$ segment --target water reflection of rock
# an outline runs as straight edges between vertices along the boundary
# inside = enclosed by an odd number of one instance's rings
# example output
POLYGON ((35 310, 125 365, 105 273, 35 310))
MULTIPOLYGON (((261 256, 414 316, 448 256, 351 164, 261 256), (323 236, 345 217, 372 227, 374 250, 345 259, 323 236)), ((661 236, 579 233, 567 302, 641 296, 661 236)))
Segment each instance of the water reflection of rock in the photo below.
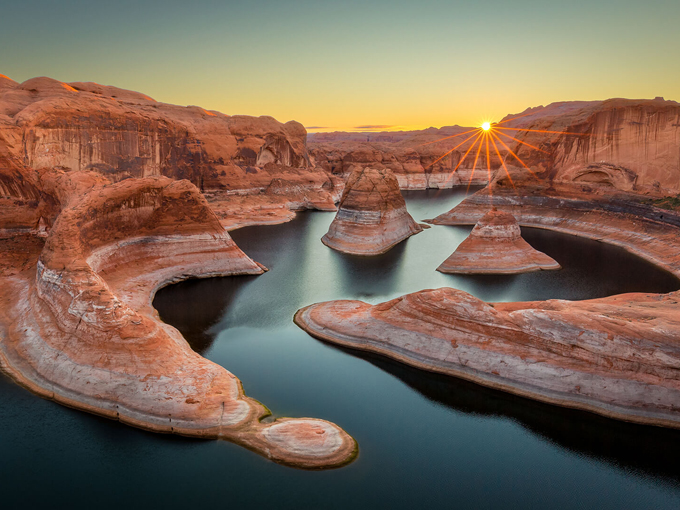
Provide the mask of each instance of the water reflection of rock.
POLYGON ((638 476, 657 478, 680 486, 680 431, 627 423, 602 417, 586 412, 553 406, 483 387, 467 381, 415 369, 376 355, 334 346, 340 350, 362 358, 397 378, 429 399, 459 412, 483 416, 508 418, 553 444, 579 455, 584 455, 638 476))
POLYGON ((161 320, 172 325, 179 330, 195 351, 202 354, 209 350, 220 328, 211 328, 218 323, 224 312, 235 300, 239 293, 248 285, 254 282, 256 278, 252 276, 233 276, 229 277, 204 279, 190 279, 165 288, 154 297, 153 306, 159 313, 161 320))
MULTIPOLYGON (((646 292, 667 293, 680 289, 680 280, 670 273, 647 261, 625 250, 613 245, 570 235, 553 236, 549 231, 533 228, 522 228, 522 235, 535 249, 546 252, 563 266, 563 286, 566 296, 562 299, 588 299, 632 292, 646 292), (580 268, 578 273, 575 268, 580 268)), ((539 294, 535 299, 549 299, 539 294)), ((556 273, 546 275, 550 277, 557 277, 556 273)))
POLYGON ((396 245, 384 254, 367 257, 363 256, 345 254, 332 251, 332 262, 336 267, 342 292, 353 296, 366 297, 389 294, 398 288, 399 275, 403 268, 400 263, 404 256, 407 240, 396 245))
POLYGON ((562 266, 562 270, 555 272, 539 272, 516 275, 452 275, 452 286, 466 291, 483 300, 492 302, 558 299, 578 300, 598 298, 631 292, 645 292, 666 293, 678 290, 680 282, 674 275, 618 247, 566 234, 556 234, 550 231, 533 228, 522 228, 522 236, 534 248, 551 256, 562 266))

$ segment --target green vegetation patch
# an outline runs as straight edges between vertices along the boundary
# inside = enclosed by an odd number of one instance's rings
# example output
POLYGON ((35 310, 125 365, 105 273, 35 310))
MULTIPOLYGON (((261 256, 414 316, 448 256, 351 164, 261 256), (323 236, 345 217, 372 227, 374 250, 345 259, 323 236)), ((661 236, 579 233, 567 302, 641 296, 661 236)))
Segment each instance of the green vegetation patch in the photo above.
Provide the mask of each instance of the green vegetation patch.
POLYGON ((654 199, 646 201, 647 204, 652 205, 659 208, 675 211, 680 210, 680 194, 674 196, 676 197, 671 196, 658 199, 654 199))

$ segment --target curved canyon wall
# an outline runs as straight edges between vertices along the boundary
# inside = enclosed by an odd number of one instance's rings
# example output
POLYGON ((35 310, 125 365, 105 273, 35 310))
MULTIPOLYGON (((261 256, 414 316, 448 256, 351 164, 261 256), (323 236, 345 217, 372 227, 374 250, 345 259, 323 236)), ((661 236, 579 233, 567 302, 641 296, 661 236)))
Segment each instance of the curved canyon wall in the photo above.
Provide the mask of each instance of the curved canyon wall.
POLYGON ((291 217, 287 210, 311 208, 333 209, 342 191, 341 180, 312 165, 306 146, 306 131, 302 125, 294 121, 283 124, 270 117, 231 116, 194 106, 184 107, 158 102, 143 94, 93 83, 64 83, 48 78, 35 78, 20 84, 4 78, 0 87, 0 157, 4 153, 25 167, 35 170, 50 168, 66 172, 93 172, 114 183, 132 177, 162 176, 189 180, 207 195, 222 220, 228 225, 228 216, 246 207, 254 214, 264 207, 282 218, 291 217), (250 196, 250 203, 232 209, 224 195, 250 196), (275 193, 268 191, 274 180, 278 180, 275 193))
MULTIPOLYGON (((40 395, 66 405, 149 430, 208 438, 221 438, 240 444, 277 462, 304 468, 336 467, 352 460, 356 454, 356 443, 345 431, 330 422, 314 419, 279 419, 265 424, 260 421, 269 414, 263 405, 245 395, 239 380, 233 374, 195 353, 178 331, 160 321, 150 302, 158 287, 185 278, 263 273, 264 268, 245 255, 234 243, 198 189, 187 180, 176 181, 166 177, 128 178, 118 183, 95 183, 85 191, 76 184, 58 182, 60 211, 45 240, 15 231, 13 236, 0 238, 0 367, 17 382, 40 395)), ((83 178, 88 172, 66 172, 53 181, 83 178)))
MULTIPOLYGON (((528 111, 505 123, 504 127, 518 128, 518 131, 507 132, 543 151, 517 143, 514 150, 541 178, 554 182, 579 184, 654 195, 670 195, 680 193, 680 104, 658 98, 654 100, 611 99, 606 101, 586 103, 558 103, 528 111), (521 131, 522 127, 536 131, 521 131)), ((522 173, 517 163, 511 160, 516 172, 522 173)))
POLYGON ((235 244, 224 227, 287 220, 298 208, 332 209, 343 187, 338 179, 309 165, 304 128, 295 122, 281 124, 271 118, 231 117, 199 108, 164 105, 138 93, 87 83, 66 84, 43 77, 19 84, 0 76, 0 369, 24 387, 48 399, 148 430, 232 441, 277 462, 309 469, 336 467, 350 462, 356 455, 357 443, 341 428, 324 420, 281 418, 262 422, 270 413, 262 404, 246 396, 239 380, 233 374, 195 353, 177 330, 161 322, 151 303, 155 290, 169 283, 188 278, 262 273, 266 269, 249 258, 235 244))

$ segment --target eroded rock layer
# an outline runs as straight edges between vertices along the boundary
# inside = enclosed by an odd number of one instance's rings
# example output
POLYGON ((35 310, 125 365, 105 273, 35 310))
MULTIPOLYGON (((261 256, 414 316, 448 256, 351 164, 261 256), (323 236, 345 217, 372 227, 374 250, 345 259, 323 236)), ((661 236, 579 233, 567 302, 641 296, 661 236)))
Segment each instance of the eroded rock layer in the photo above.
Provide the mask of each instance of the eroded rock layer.
POLYGON ((322 242, 331 248, 346 253, 361 255, 375 255, 386 252, 395 245, 414 234, 423 230, 408 213, 396 179, 389 170, 383 169, 362 168, 354 171, 347 180, 336 217, 330 226, 327 234, 322 238, 322 242))
POLYGON ((11 158, 30 169, 37 171, 45 168, 97 174, 111 183, 134 177, 165 176, 176 180, 188 179, 203 192, 211 192, 213 207, 225 225, 240 224, 243 218, 232 220, 231 216, 240 214, 240 204, 248 209, 253 222, 259 216, 284 221, 292 216, 290 210, 320 207, 325 210, 338 200, 343 188, 334 189, 342 180, 311 164, 306 145, 306 129, 296 122, 281 123, 270 117, 231 116, 194 106, 184 107, 158 102, 140 93, 94 83, 65 83, 45 77, 35 78, 20 84, 6 78, 0 79, 0 158, 11 158), (235 204, 228 199, 233 194, 241 197, 235 204), (276 193, 269 192, 273 185, 276 193))
MULTIPOLYGON (((373 133, 315 133, 309 135, 309 150, 312 161, 332 174, 347 178, 355 169, 370 168, 389 169, 397 178, 400 188, 409 190, 435 188, 440 189, 471 183, 477 185, 488 184, 490 177, 486 169, 486 160, 481 161, 476 173, 472 171, 473 162, 472 158, 461 162, 462 157, 471 145, 473 140, 465 142, 466 136, 460 138, 456 136, 472 129, 458 126, 452 126, 439 129, 432 128, 420 131, 373 133)), ((494 172, 500 165, 500 160, 494 155, 491 162, 494 172)))
POLYGON ((84 192, 80 187, 82 173, 68 172, 49 177, 60 211, 44 241, 36 235, 18 234, 0 239, 0 367, 19 383, 46 398, 148 430, 209 438, 223 438, 245 446, 277 462, 304 468, 334 467, 351 461, 357 449, 354 440, 335 424, 315 419, 280 419, 267 424, 259 421, 269 414, 264 406, 245 395, 239 380, 233 374, 195 353, 178 331, 160 321, 150 302, 157 288, 184 278, 263 273, 264 268, 249 258, 235 245, 197 188, 186 180, 174 181, 165 177, 131 178, 115 184, 95 184, 84 192), (68 183, 71 175, 78 175, 78 182, 68 183))
MULTIPOLYGON (((619 419, 680 429, 680 291, 667 294, 630 294, 578 302, 558 300, 521 303, 485 303, 461 291, 446 288, 419 292, 375 306, 357 301, 335 301, 306 307, 296 314, 296 323, 316 337, 355 348, 376 352, 423 369, 452 375, 510 392, 563 406, 583 409, 619 419)), ((532 180, 512 189, 498 183, 471 196, 451 211, 436 218, 432 223, 453 225, 474 224, 494 206, 515 216, 521 225, 551 229, 612 243, 628 250, 669 271, 669 279, 680 276, 680 257, 676 246, 680 237, 680 217, 677 212, 656 208, 654 202, 633 193, 555 183, 550 185, 532 180)))
POLYGON ((520 228, 516 220, 511 214, 500 211, 494 208, 482 217, 477 223, 468 237, 458 247, 455 252, 440 265, 437 270, 444 273, 461 274, 515 274, 543 270, 553 270, 560 269, 560 265, 549 256, 532 248, 522 237, 520 228))
POLYGON ((522 226, 548 229, 610 243, 625 249, 676 275, 680 275, 680 253, 677 248, 680 237, 680 212, 656 207, 653 201, 637 194, 607 191, 607 188, 594 188, 562 184, 556 184, 549 188, 542 184, 527 184, 521 188, 511 189, 496 186, 475 193, 453 209, 431 220, 435 225, 474 225, 492 207, 512 214, 522 226))
POLYGON ((680 103, 657 98, 652 100, 619 99, 560 102, 528 109, 518 114, 509 115, 492 128, 492 145, 489 152, 483 151, 476 157, 468 152, 477 137, 467 138, 473 128, 454 126, 405 132, 359 133, 316 133, 309 135, 309 149, 313 162, 330 172, 346 176, 357 168, 388 168, 396 175, 402 189, 444 188, 462 184, 485 184, 493 179, 505 176, 505 169, 515 167, 525 174, 527 167, 543 179, 563 183, 579 183, 650 194, 680 194, 680 159, 677 152, 680 139, 680 103))
POLYGON ((358 301, 335 301, 313 305, 299 310, 295 318, 296 323, 312 335, 330 342, 381 354, 423 369, 464 378, 487 386, 562 406, 587 410, 611 417, 635 422, 680 428, 680 318, 677 314, 679 293, 664 295, 631 294, 589 301, 573 302, 557 300, 520 303, 485 303, 464 292, 448 288, 413 293, 375 306, 358 301))

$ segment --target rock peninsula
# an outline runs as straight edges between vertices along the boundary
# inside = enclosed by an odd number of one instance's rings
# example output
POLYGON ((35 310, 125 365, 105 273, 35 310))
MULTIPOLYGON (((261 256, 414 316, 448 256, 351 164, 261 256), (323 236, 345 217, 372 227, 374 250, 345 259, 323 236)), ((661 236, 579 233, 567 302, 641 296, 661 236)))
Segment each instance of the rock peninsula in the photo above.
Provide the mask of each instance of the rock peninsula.
POLYGON ((486 386, 554 404, 591 411, 610 417, 641 423, 680 428, 680 318, 677 313, 679 294, 659 295, 622 295, 611 298, 579 302, 554 301, 519 303, 485 303, 464 292, 448 288, 413 293, 375 306, 358 301, 333 301, 303 308, 295 316, 296 323, 315 337, 352 348, 378 353, 419 368, 467 379, 486 386))
MULTIPOLYGON (((680 291, 667 294, 628 294, 584 301, 551 300, 542 302, 486 303, 462 291, 444 288, 417 292, 377 305, 354 301, 332 301, 304 307, 294 316, 297 324, 317 338, 357 349, 374 352, 425 370, 452 375, 498 389, 561 406, 582 409, 616 419, 680 429, 680 291)), ((494 176, 489 185, 431 222, 436 225, 475 225, 494 207, 515 217, 519 225, 548 229, 615 244, 669 271, 669 279, 680 277, 680 209, 676 203, 680 187, 680 104, 658 98, 654 100, 612 100, 592 102, 557 103, 503 119, 518 141, 509 146, 502 164, 490 162, 494 176)))
POLYGON ((332 208, 334 179, 307 165, 303 128, 295 123, 283 125, 270 118, 232 118, 195 107, 186 108, 160 104, 141 94, 93 84, 67 84, 43 78, 18 84, 9 80, 0 81, 0 368, 16 382, 46 399, 151 431, 232 441, 279 463, 310 470, 342 466, 356 457, 357 442, 336 424, 313 418, 269 418, 267 407, 247 396, 237 376, 196 353, 177 330, 161 321, 151 303, 157 289, 185 278, 262 274, 266 269, 240 251, 224 227, 285 219, 293 209, 309 207, 332 208), (201 189, 219 194, 223 208, 215 210, 201 189), (230 201, 230 186, 243 193, 230 201))

